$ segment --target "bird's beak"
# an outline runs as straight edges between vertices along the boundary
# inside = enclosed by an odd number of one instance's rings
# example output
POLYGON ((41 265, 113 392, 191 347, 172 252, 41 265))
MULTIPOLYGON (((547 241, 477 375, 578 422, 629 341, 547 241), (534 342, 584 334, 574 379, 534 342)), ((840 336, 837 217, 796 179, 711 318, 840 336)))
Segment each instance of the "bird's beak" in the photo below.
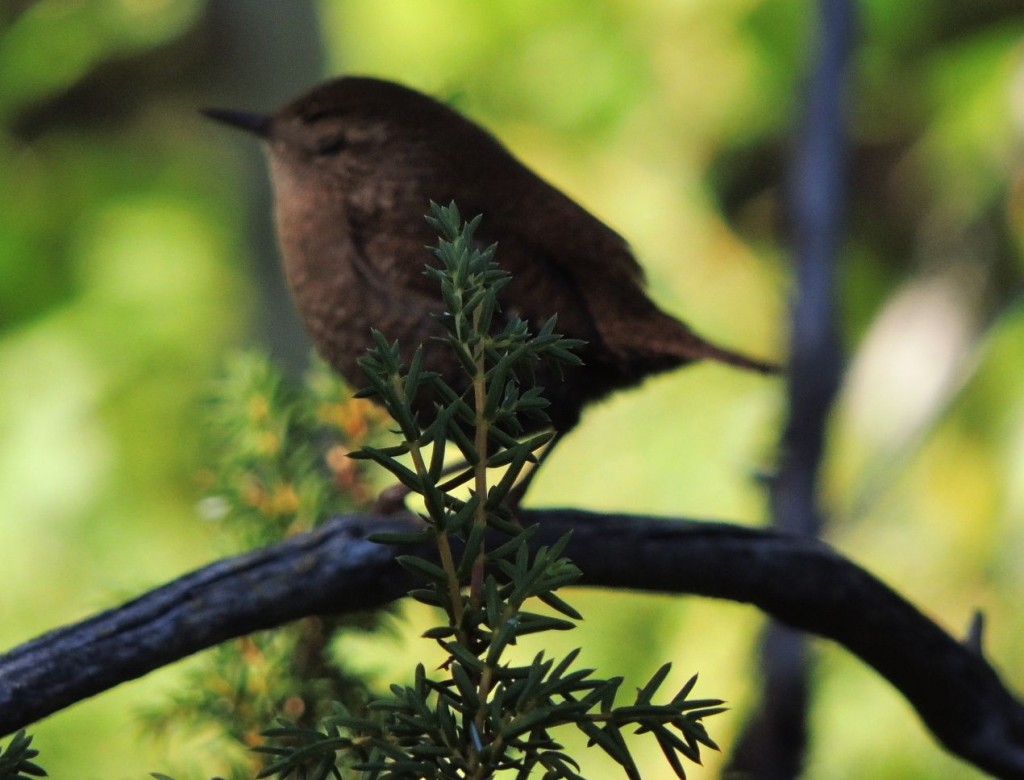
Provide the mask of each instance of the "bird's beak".
POLYGON ((221 109, 204 109, 200 112, 209 118, 222 123, 254 134, 262 138, 267 138, 270 132, 271 124, 271 117, 266 115, 221 109))

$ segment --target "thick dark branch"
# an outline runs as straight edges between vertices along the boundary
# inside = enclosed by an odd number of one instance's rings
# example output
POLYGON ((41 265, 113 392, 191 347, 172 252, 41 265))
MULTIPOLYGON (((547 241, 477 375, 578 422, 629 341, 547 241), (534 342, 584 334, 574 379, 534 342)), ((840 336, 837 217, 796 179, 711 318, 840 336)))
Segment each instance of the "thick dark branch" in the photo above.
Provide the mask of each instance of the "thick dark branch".
MULTIPOLYGON (((571 529, 575 532, 568 553, 585 573, 585 585, 673 593, 689 593, 749 603, 796 628, 835 640, 876 669, 905 695, 937 738, 953 753, 1002 778, 1024 778, 1024 708, 981 655, 952 638, 897 594, 821 542, 723 524, 561 510, 526 511, 524 521, 541 523, 540 543, 549 543, 571 529)), ((367 532, 409 528, 409 520, 350 517, 334 520, 312 534, 297 536, 279 545, 211 564, 115 609, 33 640, 0 657, 0 733, 8 733, 69 705, 227 639, 314 614, 342 613, 380 606, 401 596, 411 583, 392 559, 394 550, 366 541, 367 532)))

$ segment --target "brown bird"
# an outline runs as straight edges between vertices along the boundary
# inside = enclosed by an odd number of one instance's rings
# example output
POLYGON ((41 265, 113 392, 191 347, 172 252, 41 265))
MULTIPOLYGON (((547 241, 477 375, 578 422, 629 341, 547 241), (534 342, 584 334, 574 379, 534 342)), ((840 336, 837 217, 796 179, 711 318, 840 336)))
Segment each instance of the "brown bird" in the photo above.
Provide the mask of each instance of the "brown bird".
POLYGON ((465 216, 484 215, 476 236, 485 244, 497 243, 496 261, 513 276, 500 298, 505 315, 525 318, 534 329, 557 313, 559 333, 587 341, 578 353, 585 364, 560 376, 541 376, 553 426, 562 435, 577 423, 584 406, 618 389, 638 385, 645 377, 705 358, 764 373, 777 372, 777 366, 710 344, 654 304, 645 292, 643 272, 622 237, 523 165, 491 134, 442 103, 404 86, 374 78, 346 77, 324 83, 270 115, 221 110, 205 110, 206 116, 259 135, 266 143, 276 202, 276 221, 287 281, 312 340, 323 357, 352 384, 366 383, 356 362, 370 345, 371 326, 403 344, 407 357, 417 345, 425 345, 425 366, 457 386, 465 384, 455 357, 430 339, 443 333, 435 317, 442 307, 436 284, 422 273, 430 257, 423 247, 437 240, 423 218, 430 201, 456 203, 465 216))

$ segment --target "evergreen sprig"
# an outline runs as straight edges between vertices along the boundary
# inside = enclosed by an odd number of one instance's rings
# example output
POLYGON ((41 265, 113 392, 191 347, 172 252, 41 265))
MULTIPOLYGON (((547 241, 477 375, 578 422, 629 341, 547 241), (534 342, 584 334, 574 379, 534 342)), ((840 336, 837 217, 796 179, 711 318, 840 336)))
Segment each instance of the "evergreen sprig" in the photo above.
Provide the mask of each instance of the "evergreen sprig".
POLYGON ((404 366, 400 346, 374 331, 374 347, 360 362, 371 384, 362 394, 383 404, 397 424, 398 444, 384 448, 365 447, 354 456, 378 462, 424 500, 421 532, 376 535, 376 541, 404 545, 434 543, 438 557, 399 556, 398 563, 422 582, 409 595, 444 612, 445 621, 424 633, 444 649, 448 657, 436 679, 418 665, 412 686, 391 686, 391 697, 370 703, 366 718, 339 706, 314 730, 284 723, 266 734, 273 742, 257 749, 274 758, 261 776, 316 778, 359 776, 373 780, 408 778, 489 778, 502 771, 524 779, 539 771, 544 779, 581 778, 580 767, 553 735, 561 727, 573 725, 622 766, 630 780, 641 777, 623 735, 626 728, 653 735, 677 777, 685 778, 683 759, 699 763, 701 745, 715 749, 702 720, 721 711, 721 701, 689 699, 695 676, 664 704, 653 703, 671 668, 663 665, 627 706, 614 705, 623 678, 603 679, 576 665, 579 649, 556 661, 539 652, 528 664, 513 663, 507 651, 525 634, 571 629, 582 616, 555 591, 578 580, 581 572, 563 555, 568 535, 549 547, 530 548, 537 527, 520 528, 507 501, 511 490, 553 434, 536 432, 547 403, 535 382, 537 365, 571 366, 580 362, 572 350, 582 343, 556 335, 554 316, 532 335, 525 321, 511 316, 502 323, 498 297, 511 277, 494 263, 495 247, 480 248, 474 238, 480 216, 464 224, 454 203, 445 208, 432 203, 428 220, 441 237, 433 252, 441 266, 426 269, 439 284, 447 346, 459 360, 466 381, 453 387, 425 367, 422 346, 404 366), (445 481, 448 447, 453 444, 467 464, 457 476, 445 481), (422 398, 433 399, 433 414, 423 413, 422 398), (456 487, 469 484, 468 496, 457 494, 456 487))
POLYGON ((12 738, 6 749, 0 749, 0 780, 27 780, 47 776, 47 772, 31 760, 38 756, 38 751, 31 747, 32 737, 23 730, 17 732, 12 738))
MULTIPOLYGON (((230 550, 273 544, 293 534, 312 530, 319 523, 336 514, 367 509, 376 493, 369 464, 345 456, 381 433, 385 416, 373 403, 351 399, 351 389, 326 365, 317 360, 300 383, 286 377, 263 355, 246 351, 229 360, 206 405, 205 425, 210 460, 201 477, 206 494, 199 512, 220 525, 219 543, 230 550)), ((311 616, 280 627, 231 640, 209 650, 189 665, 175 690, 146 705, 140 713, 147 734, 165 740, 179 764, 174 771, 196 775, 198 765, 235 780, 253 777, 266 766, 267 758, 248 749, 263 740, 259 730, 282 714, 309 728, 332 712, 331 702, 337 700, 359 711, 373 695, 362 677, 348 668, 332 650, 339 637, 388 626, 389 615, 380 612, 341 616, 311 616)))

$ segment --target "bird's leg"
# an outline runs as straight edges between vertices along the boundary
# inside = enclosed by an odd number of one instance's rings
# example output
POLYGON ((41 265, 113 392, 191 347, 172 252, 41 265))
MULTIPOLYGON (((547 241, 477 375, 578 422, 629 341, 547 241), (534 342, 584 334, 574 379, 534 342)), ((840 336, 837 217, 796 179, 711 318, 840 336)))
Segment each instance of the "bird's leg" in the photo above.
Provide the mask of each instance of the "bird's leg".
POLYGON ((553 436, 528 472, 509 492, 507 500, 514 517, 518 518, 521 503, 534 477, 559 442, 563 435, 563 432, 555 431, 553 436))
MULTIPOLYGON (((546 445, 543 451, 524 477, 508 493, 508 503, 514 515, 518 515, 520 505, 536 473, 560 440, 563 434, 557 431, 546 445)), ((382 491, 374 504, 374 513, 386 516, 406 511, 405 501, 411 490, 401 482, 382 491)), ((441 490, 448 491, 463 484, 471 478, 472 474, 466 461, 460 461, 444 468, 442 475, 447 476, 453 474, 458 475, 439 486, 441 490)))
MULTIPOLYGON (((374 504, 374 513, 379 515, 388 516, 406 511, 405 501, 412 490, 401 482, 382 490, 374 504)), ((464 472, 458 477, 439 486, 441 490, 446 491, 464 483, 470 477, 464 472)), ((465 461, 460 461, 445 467, 442 471, 442 476, 447 476, 465 469, 469 464, 465 461)))

